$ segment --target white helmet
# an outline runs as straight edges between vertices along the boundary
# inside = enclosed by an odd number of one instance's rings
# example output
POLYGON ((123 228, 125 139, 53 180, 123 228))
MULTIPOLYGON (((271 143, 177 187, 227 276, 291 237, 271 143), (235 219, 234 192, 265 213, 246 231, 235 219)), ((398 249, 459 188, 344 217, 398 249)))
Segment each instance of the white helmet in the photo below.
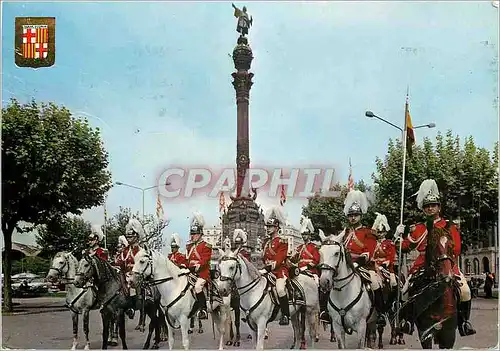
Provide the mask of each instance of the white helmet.
POLYGON ((243 245, 247 243, 247 233, 243 230, 238 228, 234 230, 233 237, 233 242, 236 244, 243 244, 243 245))
POLYGON ((118 237, 118 246, 121 247, 128 247, 129 245, 129 244, 125 236, 123 235, 122 235, 118 237))
POLYGON ((366 214, 368 207, 368 200, 365 194, 358 190, 350 190, 344 202, 344 213, 346 216, 351 215, 357 215, 366 214))
POLYGON ((133 235, 134 233, 138 236, 139 240, 143 240, 145 236, 145 232, 143 227, 139 220, 135 218, 130 218, 130 219, 126 226, 125 234, 126 236, 133 235))
POLYGON ((432 204, 436 204, 440 205, 440 199, 439 190, 436 183, 433 179, 427 179, 422 182, 418 191, 416 201, 419 209, 423 209, 424 206, 432 204))
POLYGON ((170 245, 171 247, 175 247, 179 248, 181 246, 181 242, 180 237, 178 233, 173 233, 170 240, 171 244, 170 245))
POLYGON ((89 236, 90 240, 91 239, 97 238, 98 242, 100 242, 104 239, 104 235, 102 229, 100 225, 93 225, 91 228, 91 232, 89 236))

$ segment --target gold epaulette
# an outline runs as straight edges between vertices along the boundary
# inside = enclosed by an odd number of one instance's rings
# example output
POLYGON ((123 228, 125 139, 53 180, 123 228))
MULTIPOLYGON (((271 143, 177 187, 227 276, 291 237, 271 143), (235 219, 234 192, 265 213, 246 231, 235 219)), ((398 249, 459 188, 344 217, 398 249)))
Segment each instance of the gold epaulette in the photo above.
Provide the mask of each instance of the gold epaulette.
POLYGON ((210 248, 212 248, 212 245, 209 243, 205 241, 204 241, 206 246, 210 248))

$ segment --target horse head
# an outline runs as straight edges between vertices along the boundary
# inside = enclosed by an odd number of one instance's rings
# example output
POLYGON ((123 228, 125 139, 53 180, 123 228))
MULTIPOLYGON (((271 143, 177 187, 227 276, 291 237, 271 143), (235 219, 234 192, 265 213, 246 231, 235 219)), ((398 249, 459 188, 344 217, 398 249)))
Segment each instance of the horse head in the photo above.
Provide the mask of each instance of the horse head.
POLYGON ((134 257, 134 265, 132 271, 132 277, 131 282, 133 286, 140 286, 145 279, 152 277, 153 273, 153 261, 152 252, 146 248, 143 248, 137 252, 137 253, 134 257))
POLYGON ((336 236, 335 235, 325 236, 321 230, 320 233, 320 237, 322 241, 321 247, 319 251, 320 253, 320 263, 319 267, 321 271, 320 284, 320 288, 324 291, 330 291, 333 287, 334 278, 338 276, 339 270, 346 265, 346 252, 342 241, 343 233, 336 236), (342 267, 341 265, 343 261, 344 265, 342 267))
POLYGON ((70 278, 68 277, 70 270, 70 266, 72 262, 71 259, 71 254, 64 252, 58 252, 54 257, 50 268, 48 273, 46 277, 47 281, 54 283, 59 279, 66 278, 70 278))
POLYGON ((216 273, 216 279, 219 291, 223 297, 227 297, 230 293, 235 280, 239 279, 241 272, 241 265, 239 261, 239 255, 238 257, 239 248, 235 250, 227 249, 224 251, 219 249, 220 256, 219 263, 219 269, 216 273))
POLYGON ((79 262, 77 271, 75 275, 75 279, 74 283, 77 288, 83 288, 86 283, 93 277, 97 274, 97 269, 93 261, 93 257, 85 253, 82 258, 79 262))

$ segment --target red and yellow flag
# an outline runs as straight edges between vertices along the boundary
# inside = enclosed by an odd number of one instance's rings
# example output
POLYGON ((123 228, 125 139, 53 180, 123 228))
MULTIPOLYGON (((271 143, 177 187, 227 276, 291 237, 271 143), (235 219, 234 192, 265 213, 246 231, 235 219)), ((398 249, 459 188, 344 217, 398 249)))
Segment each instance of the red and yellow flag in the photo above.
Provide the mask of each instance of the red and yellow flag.
POLYGON ((164 216, 164 212, 161 201, 160 196, 160 194, 159 193, 157 197, 156 210, 156 214, 158 219, 162 219, 164 216))
POLYGON ((223 214, 226 210, 226 203, 224 194, 221 190, 219 198, 219 210, 220 214, 223 214))
POLYGON ((351 160, 349 157, 349 168, 348 185, 348 191, 353 190, 354 190, 354 182, 352 174, 352 169, 351 160))
POLYGON ((406 137, 406 146, 407 152, 410 157, 412 156, 412 148, 415 143, 415 136, 410 114, 409 109, 408 95, 406 96, 405 115, 406 137))
MULTIPOLYGON (((280 205, 283 207, 286 202, 286 196, 285 185, 283 184, 281 184, 280 191, 280 205)), ((281 178, 283 178, 283 172, 281 169, 281 178)))

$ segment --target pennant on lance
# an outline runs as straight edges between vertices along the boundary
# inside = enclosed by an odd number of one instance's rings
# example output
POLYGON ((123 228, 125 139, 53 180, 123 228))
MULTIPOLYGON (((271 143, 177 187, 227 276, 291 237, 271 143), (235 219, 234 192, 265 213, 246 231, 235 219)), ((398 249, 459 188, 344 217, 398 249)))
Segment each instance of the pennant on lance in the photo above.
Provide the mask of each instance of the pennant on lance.
POLYGON ((53 66, 55 62, 55 17, 16 17, 15 22, 15 62, 18 67, 27 67, 36 68, 53 66))

